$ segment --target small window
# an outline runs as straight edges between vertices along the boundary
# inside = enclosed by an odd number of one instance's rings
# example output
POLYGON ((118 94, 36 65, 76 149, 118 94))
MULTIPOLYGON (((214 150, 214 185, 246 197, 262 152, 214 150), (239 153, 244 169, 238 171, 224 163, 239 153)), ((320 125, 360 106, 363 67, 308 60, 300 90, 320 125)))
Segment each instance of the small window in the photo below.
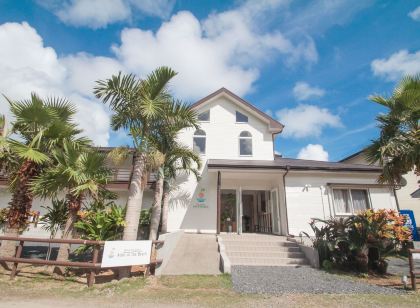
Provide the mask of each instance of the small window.
POLYGON ((203 122, 209 122, 210 120, 210 110, 206 110, 208 111, 203 112, 198 115, 198 121, 203 122))
POLYGON ((239 148, 240 156, 252 156, 252 136, 248 131, 244 131, 240 133, 239 138, 239 148))
POLYGON ((369 203, 367 191, 363 189, 333 189, 333 199, 335 211, 336 215, 352 215, 369 208, 369 203))
POLYGON ((239 123, 248 123, 248 117, 245 115, 237 111, 236 112, 236 122, 239 123))
POLYGON ((193 151, 200 154, 205 154, 206 150, 206 134, 203 130, 199 129, 195 131, 193 138, 193 151))

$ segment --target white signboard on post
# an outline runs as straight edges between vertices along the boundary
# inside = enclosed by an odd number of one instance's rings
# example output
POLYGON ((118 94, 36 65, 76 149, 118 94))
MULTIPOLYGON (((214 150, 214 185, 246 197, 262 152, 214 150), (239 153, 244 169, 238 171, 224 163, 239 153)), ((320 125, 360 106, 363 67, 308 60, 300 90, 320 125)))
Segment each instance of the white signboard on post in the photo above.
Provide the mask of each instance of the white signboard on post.
POLYGON ((111 267, 116 267, 138 265, 146 265, 150 263, 151 253, 152 241, 145 240, 147 241, 107 241, 105 242, 101 268, 111 267))

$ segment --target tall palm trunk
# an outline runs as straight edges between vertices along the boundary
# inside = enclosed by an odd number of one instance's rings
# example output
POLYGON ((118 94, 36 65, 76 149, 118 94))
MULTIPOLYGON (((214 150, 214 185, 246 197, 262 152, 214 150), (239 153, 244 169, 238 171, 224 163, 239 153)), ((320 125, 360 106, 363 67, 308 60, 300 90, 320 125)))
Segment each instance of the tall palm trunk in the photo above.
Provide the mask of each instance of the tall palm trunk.
MULTIPOLYGON (((68 200, 69 212, 62 236, 62 239, 73 239, 74 233, 74 225, 78 219, 77 214, 81 207, 82 201, 82 196, 75 197, 71 195, 67 195, 68 200)), ((60 246, 57 257, 56 261, 68 261, 70 252, 71 245, 62 243, 60 246)), ((64 274, 64 267, 56 266, 53 271, 61 274, 64 274)))
POLYGON ((151 222, 150 229, 149 240, 156 240, 158 236, 158 230, 160 222, 161 216, 161 212, 162 198, 164 179, 163 175, 160 175, 156 182, 156 184, 154 192, 154 200, 152 209, 151 222))
POLYGON ((169 189, 168 185, 164 185, 163 189, 162 202, 162 221, 161 232, 163 233, 167 233, 168 227, 168 222, 169 202, 169 189))
MULTIPOLYGON (((14 241, 5 241, 5 240, 1 242, 0 251, 0 257, 13 257, 15 256, 16 248, 16 242, 14 241)), ((5 231, 4 236, 17 237, 19 234, 19 230, 16 228, 11 228, 7 227, 5 231)), ((7 269, 11 268, 12 263, 6 262, 0 262, 0 266, 1 265, 7 269)))
MULTIPOLYGON (((11 202, 9 203, 10 207, 7 217, 7 229, 6 234, 10 234, 10 236, 19 236, 19 230, 26 227, 29 212, 32 206, 33 196, 29 189, 29 181, 38 174, 38 170, 37 165, 33 161, 27 160, 21 166, 17 174, 17 179, 16 186, 13 192, 11 202)), ((0 247, 0 256, 12 256, 14 252, 15 243, 11 241, 4 241, 0 247)))
MULTIPOLYGON (((146 155, 143 153, 136 153, 134 158, 133 167, 133 171, 129 189, 129 194, 127 204, 125 220, 126 224, 123 235, 123 239, 128 241, 137 240, 139 222, 142 205, 143 194, 145 185, 147 183, 143 183, 143 177, 146 170, 146 155)), ((122 267, 119 271, 119 278, 127 278, 130 274, 130 267, 122 267)))

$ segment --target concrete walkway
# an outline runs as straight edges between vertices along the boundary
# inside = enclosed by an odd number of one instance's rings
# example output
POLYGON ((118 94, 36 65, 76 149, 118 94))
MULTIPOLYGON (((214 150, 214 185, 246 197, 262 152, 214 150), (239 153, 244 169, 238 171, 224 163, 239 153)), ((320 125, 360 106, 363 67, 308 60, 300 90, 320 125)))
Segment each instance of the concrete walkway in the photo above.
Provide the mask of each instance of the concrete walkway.
POLYGON ((215 235, 199 234, 192 234, 184 233, 178 242, 166 266, 162 271, 162 275, 185 275, 192 274, 215 275, 220 274, 219 265, 219 258, 218 247, 215 235))

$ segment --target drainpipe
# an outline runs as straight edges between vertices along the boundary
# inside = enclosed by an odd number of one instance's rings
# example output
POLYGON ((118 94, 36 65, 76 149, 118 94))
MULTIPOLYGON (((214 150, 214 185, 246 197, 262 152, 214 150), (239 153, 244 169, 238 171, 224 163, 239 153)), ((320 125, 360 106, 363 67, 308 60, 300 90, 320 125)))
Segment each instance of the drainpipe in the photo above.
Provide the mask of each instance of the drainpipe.
POLYGON ((394 196, 396 203, 398 213, 400 210, 399 202, 396 191, 395 186, 393 189, 394 196))
POLYGON ((283 179, 284 195, 285 213, 286 219, 287 233, 287 237, 289 234, 288 218, 287 209, 287 203, 286 190, 285 179, 288 173, 289 173, 290 167, 289 165, 286 165, 286 171, 283 175, 283 179))

